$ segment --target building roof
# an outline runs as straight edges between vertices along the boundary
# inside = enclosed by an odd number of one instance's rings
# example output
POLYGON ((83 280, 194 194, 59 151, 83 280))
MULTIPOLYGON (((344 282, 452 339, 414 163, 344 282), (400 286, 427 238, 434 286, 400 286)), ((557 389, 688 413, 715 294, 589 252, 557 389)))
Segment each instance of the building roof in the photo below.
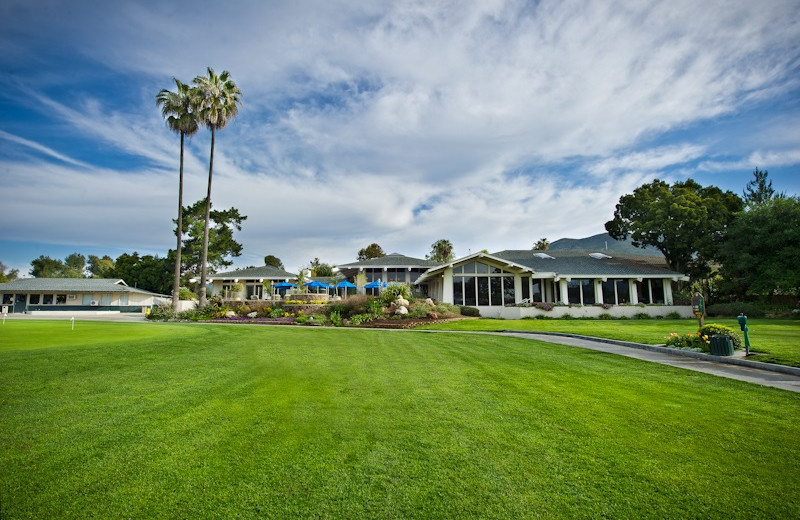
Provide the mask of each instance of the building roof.
POLYGON ((574 250, 552 250, 542 251, 520 250, 504 250, 491 255, 529 268, 535 273, 552 273, 557 276, 629 276, 664 277, 683 277, 684 275, 669 269, 663 257, 657 258, 617 254, 606 251, 574 250))
POLYGON ((122 279, 92 278, 23 278, 0 284, 0 292, 56 292, 61 291, 65 292, 106 293, 135 293, 157 295, 157 294, 141 289, 129 287, 122 279))
POLYGON ((543 251, 521 250, 505 250, 491 254, 477 253, 429 269, 415 282, 420 283, 449 266, 482 259, 503 263, 513 271, 521 272, 529 271, 536 275, 549 278, 563 277, 588 278, 615 277, 636 277, 686 279, 684 275, 669 269, 664 258, 611 254, 604 252, 584 250, 551 250, 543 251))
POLYGON ((269 265, 266 265, 258 267, 254 267, 213 274, 208 277, 209 280, 228 279, 278 279, 282 280, 289 279, 296 279, 298 275, 269 265))
POLYGON ((405 268, 411 267, 428 268, 439 266, 440 263, 432 260, 422 259, 407 256, 397 253, 392 253, 382 257, 367 259, 345 264, 341 264, 336 267, 340 270, 344 269, 365 268, 400 267, 405 268))

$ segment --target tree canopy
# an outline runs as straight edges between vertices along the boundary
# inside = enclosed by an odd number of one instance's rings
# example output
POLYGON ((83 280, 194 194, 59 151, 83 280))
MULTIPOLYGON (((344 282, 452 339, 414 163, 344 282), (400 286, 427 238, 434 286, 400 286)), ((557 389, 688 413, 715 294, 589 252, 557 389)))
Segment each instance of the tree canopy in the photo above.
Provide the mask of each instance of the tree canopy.
POLYGON ((546 238, 541 238, 534 244, 533 248, 534 250, 543 251, 548 249, 550 244, 549 240, 546 238))
POLYGON ((109 255, 104 255, 102 258, 95 255, 89 255, 88 260, 88 270, 93 278, 108 278, 114 267, 114 261, 109 255))
POLYGON ((334 276, 334 274, 332 266, 324 262, 320 262, 319 258, 314 258, 310 263, 311 277, 329 277, 334 276))
POLYGON ((273 266, 279 269, 285 270, 284 264, 282 262, 279 258, 273 255, 268 255, 264 257, 264 261, 265 265, 273 266))
POLYGON ((724 191, 714 186, 704 187, 690 179, 684 182, 677 182, 671 186, 657 179, 650 183, 636 188, 633 193, 622 196, 616 206, 613 220, 606 222, 605 227, 611 237, 618 240, 623 240, 630 236, 635 247, 654 246, 664 255, 671 269, 688 274, 694 279, 703 278, 710 272, 709 262, 715 258, 726 231, 743 207, 743 202, 737 195, 729 191, 724 191))
POLYGON ((16 269, 12 269, 7 272, 8 267, 0 261, 0 283, 3 283, 15 280, 18 278, 19 271, 16 269))
POLYGON ((453 245, 448 239, 440 239, 432 244, 430 253, 425 258, 442 263, 448 262, 454 259, 453 245))
POLYGON ((378 258, 386 256, 385 253, 379 244, 373 243, 364 248, 360 249, 358 253, 357 260, 362 261, 374 258, 378 258))
POLYGON ((749 206, 755 206, 764 204, 776 197, 781 198, 786 196, 782 193, 777 194, 772 186, 772 181, 768 179, 768 171, 760 171, 757 167, 752 174, 754 178, 749 181, 743 192, 743 201, 749 206))
POLYGON ((172 285, 174 257, 174 250, 168 257, 162 258, 150 255, 140 256, 137 251, 132 254, 125 253, 119 256, 114 263, 114 266, 109 273, 109 277, 122 279, 129 286, 161 294, 169 294, 172 285))
MULTIPOLYGON (((243 222, 248 216, 241 215, 238 209, 232 207, 225 210, 211 210, 210 215, 211 226, 208 231, 208 249, 207 260, 209 272, 214 273, 220 269, 232 265, 231 258, 240 256, 242 251, 242 244, 234 240, 234 231, 241 231, 243 222)), ((184 276, 191 277, 200 274, 205 222, 206 201, 203 199, 183 209, 183 232, 187 237, 183 245, 182 257, 184 276)))
POLYGON ((797 263, 800 258, 800 200, 797 196, 787 198, 774 198, 750 207, 748 211, 742 213, 729 229, 726 238, 720 248, 721 274, 732 286, 737 287, 740 294, 771 295, 779 292, 800 295, 800 270, 797 263))
POLYGON ((32 269, 30 271, 30 275, 37 278, 81 278, 85 277, 86 256, 76 253, 72 253, 66 257, 64 261, 59 260, 42 255, 31 262, 32 269))

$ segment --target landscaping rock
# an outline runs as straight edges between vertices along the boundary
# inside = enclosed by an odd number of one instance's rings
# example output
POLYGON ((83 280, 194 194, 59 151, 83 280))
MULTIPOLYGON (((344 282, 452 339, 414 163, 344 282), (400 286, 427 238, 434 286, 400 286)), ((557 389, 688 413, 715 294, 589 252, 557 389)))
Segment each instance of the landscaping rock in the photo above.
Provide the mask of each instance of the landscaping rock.
POLYGON ((251 312, 247 314, 248 319, 249 318, 255 318, 259 315, 258 314, 257 312, 251 312))
POLYGON ((225 313, 225 317, 228 318, 233 318, 237 316, 237 314, 236 313, 232 311, 229 311, 225 313))
POLYGON ((404 306, 400 306, 395 312, 396 315, 403 315, 408 314, 408 309, 404 306))

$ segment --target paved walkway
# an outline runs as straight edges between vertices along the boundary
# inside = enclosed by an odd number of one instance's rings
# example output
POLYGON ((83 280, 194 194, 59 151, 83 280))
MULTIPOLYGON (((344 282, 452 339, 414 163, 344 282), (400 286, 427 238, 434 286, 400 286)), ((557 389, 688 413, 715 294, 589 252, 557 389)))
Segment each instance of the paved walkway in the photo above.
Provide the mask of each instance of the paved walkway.
MULTIPOLYGON (((657 363, 696 371, 800 393, 800 369, 792 369, 792 367, 774 366, 766 368, 733 364, 713 360, 714 356, 703 355, 694 357, 662 351, 670 349, 632 343, 608 341, 570 335, 558 335, 516 331, 507 331, 498 334, 567 345, 610 353, 657 363), (785 370, 796 374, 778 372, 771 369, 785 370)), ((744 361, 749 365, 767 365, 766 363, 750 362, 744 361)))

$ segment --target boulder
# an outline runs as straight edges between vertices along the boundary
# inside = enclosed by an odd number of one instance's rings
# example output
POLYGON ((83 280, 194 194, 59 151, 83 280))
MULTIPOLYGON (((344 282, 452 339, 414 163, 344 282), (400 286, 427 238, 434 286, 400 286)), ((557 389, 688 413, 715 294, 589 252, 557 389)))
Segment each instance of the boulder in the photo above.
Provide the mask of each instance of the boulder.
POLYGON ((251 318, 256 318, 258 316, 257 312, 251 312, 247 314, 247 317, 253 319, 251 318))
POLYGON ((408 314, 408 309, 404 306, 400 306, 395 312, 396 315, 403 315, 408 314))
POLYGON ((225 317, 228 318, 233 318, 237 316, 237 314, 233 311, 228 311, 225 313, 225 317))
POLYGON ((435 307, 435 305, 432 299, 431 298, 427 298, 425 301, 425 304, 431 307, 435 307))

